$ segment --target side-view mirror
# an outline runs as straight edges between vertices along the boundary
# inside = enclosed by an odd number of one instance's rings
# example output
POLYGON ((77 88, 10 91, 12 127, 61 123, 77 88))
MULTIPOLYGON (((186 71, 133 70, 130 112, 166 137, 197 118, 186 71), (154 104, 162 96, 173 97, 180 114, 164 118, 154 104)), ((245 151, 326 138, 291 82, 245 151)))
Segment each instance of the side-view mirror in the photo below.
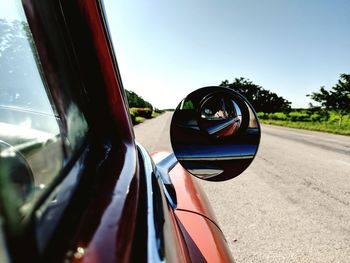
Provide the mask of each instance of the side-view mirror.
POLYGON ((242 95, 228 88, 213 86, 215 87, 204 87, 193 92, 180 102, 172 118, 170 133, 172 147, 175 155, 178 160, 183 167, 192 174, 202 179, 213 181, 224 181, 235 177, 244 171, 252 162, 257 152, 260 140, 261 131, 257 116, 252 106, 242 95))

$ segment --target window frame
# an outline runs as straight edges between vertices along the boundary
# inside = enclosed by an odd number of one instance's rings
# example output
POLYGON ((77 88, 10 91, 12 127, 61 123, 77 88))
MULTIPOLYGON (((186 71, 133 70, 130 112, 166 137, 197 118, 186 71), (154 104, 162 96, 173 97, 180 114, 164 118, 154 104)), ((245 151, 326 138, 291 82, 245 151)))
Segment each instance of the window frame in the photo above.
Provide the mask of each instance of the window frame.
MULTIPOLYGON (((8 242, 11 254, 18 261, 24 260, 30 257, 40 259, 51 259, 55 261, 60 257, 62 258, 69 249, 86 236, 81 229, 85 229, 88 233, 95 234, 95 225, 91 226, 91 219, 86 222, 83 216, 91 210, 101 211, 101 214, 94 215, 99 222, 107 209, 100 196, 91 202, 91 195, 101 190, 122 207, 129 204, 131 199, 137 203, 139 179, 136 149, 132 127, 125 96, 114 54, 109 38, 107 26, 104 19, 100 1, 90 1, 86 4, 79 1, 66 1, 22 0, 28 22, 30 26, 47 81, 50 90, 59 115, 64 118, 66 116, 60 101, 61 88, 57 80, 55 59, 52 54, 58 55, 59 50, 53 46, 53 39, 56 32, 49 29, 51 25, 45 22, 55 23, 64 31, 65 46, 64 51, 69 53, 71 62, 74 66, 72 71, 81 82, 81 88, 74 88, 74 98, 81 107, 90 128, 88 134, 81 148, 65 166, 61 173, 42 196, 35 206, 32 213, 25 219, 25 226, 17 236, 10 235, 8 242), (41 244, 37 244, 37 235, 43 223, 39 222, 60 186, 72 176, 78 178, 72 191, 66 207, 62 209, 62 217, 57 224, 49 238, 41 244), (103 188, 106 183, 119 188, 122 183, 129 191, 127 197, 114 196, 111 187, 103 188), (117 152, 120 159, 111 167, 104 167, 104 163, 113 161, 111 152, 117 152), (84 43, 88 46, 85 51, 80 48, 84 43), (99 108, 99 114, 94 113, 93 107, 99 108), (19 255, 15 252, 20 248, 24 252, 19 255), (84 52, 90 55, 84 58, 84 52), (109 118, 100 118, 105 115, 109 118)), ((129 229, 132 236, 135 227, 135 220, 130 220, 130 216, 136 219, 136 212, 137 204, 129 211, 123 211, 119 218, 112 218, 129 229)), ((127 257, 132 247, 127 242, 121 241, 120 245, 125 247, 123 257, 127 257)), ((116 251, 104 252, 114 255, 116 251)))

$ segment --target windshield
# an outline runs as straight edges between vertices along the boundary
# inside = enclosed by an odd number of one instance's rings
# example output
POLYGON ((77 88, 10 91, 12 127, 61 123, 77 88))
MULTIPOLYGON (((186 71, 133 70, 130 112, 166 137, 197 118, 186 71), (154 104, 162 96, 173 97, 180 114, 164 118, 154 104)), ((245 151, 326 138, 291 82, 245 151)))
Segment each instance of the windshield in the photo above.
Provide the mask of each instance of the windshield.
POLYGON ((64 157, 63 145, 61 140, 58 116, 55 112, 50 94, 46 87, 46 83, 30 29, 25 17, 20 1, 0 1, 0 122, 0 178, 2 198, 10 205, 17 207, 21 215, 26 215, 28 210, 32 207, 37 198, 59 172, 62 166, 64 157))

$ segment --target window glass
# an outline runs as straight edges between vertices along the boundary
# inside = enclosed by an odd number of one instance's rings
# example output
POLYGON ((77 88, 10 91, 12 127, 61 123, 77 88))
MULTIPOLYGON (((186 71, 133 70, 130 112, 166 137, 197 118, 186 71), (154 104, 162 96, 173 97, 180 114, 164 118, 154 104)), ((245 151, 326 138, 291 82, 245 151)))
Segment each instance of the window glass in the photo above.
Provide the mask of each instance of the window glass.
POLYGON ((6 206, 16 207, 21 217, 27 215, 40 195, 53 181, 62 169, 63 165, 79 145, 86 132, 86 121, 74 104, 70 104, 67 116, 73 116, 68 119, 68 124, 63 125, 61 120, 56 111, 46 83, 37 51, 20 1, 8 1, 0 0, 0 141, 0 185, 1 197, 6 211, 6 206), (73 126, 69 122, 78 122, 81 129, 64 131, 62 127, 73 126))

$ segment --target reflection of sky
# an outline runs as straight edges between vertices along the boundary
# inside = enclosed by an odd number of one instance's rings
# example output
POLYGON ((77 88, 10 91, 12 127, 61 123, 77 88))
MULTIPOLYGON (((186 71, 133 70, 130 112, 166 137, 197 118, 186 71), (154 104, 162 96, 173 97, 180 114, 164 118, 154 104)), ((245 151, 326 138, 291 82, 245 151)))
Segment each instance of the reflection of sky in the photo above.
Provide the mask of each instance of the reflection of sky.
POLYGON ((242 115, 241 112, 240 108, 232 99, 232 102, 238 116, 241 116, 242 115))
POLYGON ((0 50, 0 105, 5 106, 9 106, 23 108, 46 113, 53 114, 53 113, 36 61, 36 54, 33 53, 25 32, 18 21, 26 21, 22 6, 20 1, 10 1, 0 0, 0 19, 7 19, 6 24, 2 20, 0 24, 0 50))
POLYGON ((25 21, 26 20, 25 17, 24 12, 21 11, 21 1, 11 0, 0 0, 0 18, 6 19, 10 21, 17 20, 25 21))
POLYGON ((257 146, 253 144, 238 144, 234 145, 178 145, 174 147, 174 152, 178 158, 212 158, 219 157, 217 158, 231 157, 235 157, 254 156, 257 150, 257 146))
POLYGON ((37 57, 30 44, 22 23, 26 21, 21 1, 10 1, 0 0, 0 94, 0 117, 1 135, 34 138, 49 138, 56 135, 59 131, 56 119, 53 111, 40 73, 40 69, 37 64, 37 57))

